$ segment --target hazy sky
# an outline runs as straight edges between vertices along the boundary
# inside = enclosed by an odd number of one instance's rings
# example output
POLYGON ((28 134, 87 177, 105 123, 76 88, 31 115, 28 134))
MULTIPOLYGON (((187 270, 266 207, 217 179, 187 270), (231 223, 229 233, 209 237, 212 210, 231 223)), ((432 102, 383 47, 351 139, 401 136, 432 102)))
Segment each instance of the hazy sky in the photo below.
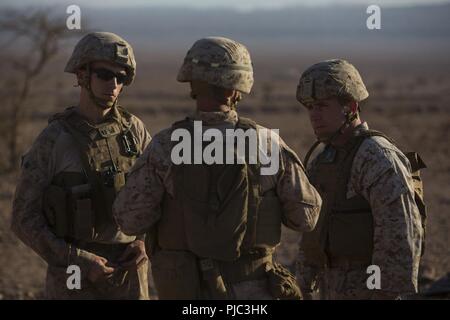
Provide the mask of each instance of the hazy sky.
POLYGON ((382 6, 406 6, 419 4, 442 3, 448 3, 450 0, 275 0, 217 0, 117 0, 101 1, 81 0, 3 0, 1 4, 6 5, 14 4, 16 6, 26 6, 39 4, 46 5, 51 5, 76 4, 80 6, 93 6, 97 7, 106 6, 110 7, 131 6, 147 6, 170 7, 183 7, 200 8, 229 7, 240 10, 264 9, 303 5, 310 6, 324 6, 332 4, 376 4, 382 6))

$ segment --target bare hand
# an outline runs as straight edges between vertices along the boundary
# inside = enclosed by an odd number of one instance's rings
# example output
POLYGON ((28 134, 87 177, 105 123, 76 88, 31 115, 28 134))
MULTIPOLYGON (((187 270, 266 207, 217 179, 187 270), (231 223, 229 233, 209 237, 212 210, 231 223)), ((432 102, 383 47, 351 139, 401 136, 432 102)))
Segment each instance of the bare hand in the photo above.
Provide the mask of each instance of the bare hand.
POLYGON ((96 256, 95 257, 93 263, 88 272, 88 276, 87 276, 90 281, 94 283, 98 281, 102 281, 106 280, 109 276, 111 276, 115 269, 106 265, 109 262, 104 257, 96 256))

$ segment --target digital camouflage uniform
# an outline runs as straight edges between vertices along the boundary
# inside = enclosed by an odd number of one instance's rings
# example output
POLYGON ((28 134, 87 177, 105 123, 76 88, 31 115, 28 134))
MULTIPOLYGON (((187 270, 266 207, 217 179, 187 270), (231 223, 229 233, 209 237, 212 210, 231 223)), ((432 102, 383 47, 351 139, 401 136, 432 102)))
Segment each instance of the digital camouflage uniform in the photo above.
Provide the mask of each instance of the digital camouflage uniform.
MULTIPOLYGON (((171 154, 173 143, 171 139, 172 127, 160 132, 155 136, 142 157, 138 160, 128 178, 126 186, 120 192, 114 204, 113 211, 118 224, 125 234, 140 234, 153 228, 161 231, 163 224, 172 213, 164 209, 165 200, 175 198, 176 166, 172 163, 171 154)), ((244 45, 225 38, 207 38, 197 41, 188 53, 178 76, 178 81, 202 80, 222 87, 235 89, 245 93, 250 92, 253 81, 250 57, 244 45), (230 69, 226 69, 230 64, 230 58, 233 62, 230 69)), ((310 231, 315 225, 321 202, 317 192, 309 183, 300 161, 295 153, 279 138, 279 150, 280 168, 275 175, 260 175, 259 180, 262 195, 273 195, 273 199, 281 203, 282 211, 280 218, 287 227, 301 231, 310 231)), ((275 295, 269 290, 268 281, 265 277, 253 278, 227 284, 228 298, 241 299, 273 299, 275 295)), ((217 128, 223 133, 225 129, 234 129, 239 121, 237 112, 231 109, 223 112, 195 112, 187 121, 201 120, 204 128, 217 128)), ((166 264, 154 261, 150 255, 155 282, 166 272, 172 272, 169 276, 173 278, 179 278, 181 282, 187 278, 191 278, 187 264, 177 265, 172 260, 166 264)), ((160 252, 191 255, 189 249, 168 250, 159 236, 157 245, 164 247, 160 252)), ((280 213, 274 211, 271 217, 267 217, 274 222, 269 225, 281 233, 281 221, 277 220, 280 213)), ((170 244, 170 236, 174 238, 185 232, 182 228, 166 237, 165 242, 170 244)), ((279 238, 274 245, 265 248, 269 253, 270 261, 275 246, 279 243, 279 238)), ((171 226, 177 225, 183 227, 182 220, 172 221, 171 226)), ((165 297, 172 299, 181 296, 165 295, 165 297)))
MULTIPOLYGON (((312 155, 307 165, 308 176, 319 191, 324 201, 317 228, 321 228, 321 219, 328 221, 329 227, 326 240, 319 245, 323 260, 310 258, 308 242, 302 240, 298 258, 298 282, 304 293, 311 294, 314 298, 329 299, 393 299, 402 294, 418 292, 417 281, 423 233, 420 213, 415 201, 414 186, 410 161, 394 144, 385 137, 377 135, 366 137, 361 144, 356 144, 354 152, 348 149, 361 133, 368 132, 368 125, 364 122, 354 130, 353 135, 345 146, 337 147, 322 142, 312 155), (340 156, 353 152, 353 157, 346 160, 349 171, 335 166, 344 172, 349 172, 349 177, 343 177, 346 185, 335 187, 334 193, 339 193, 338 187, 346 190, 340 203, 347 201, 347 207, 352 202, 359 201, 356 207, 365 209, 343 211, 340 216, 337 208, 331 208, 331 195, 325 190, 334 186, 324 185, 314 178, 321 174, 318 164, 338 162, 340 156), (368 240, 372 248, 368 250, 369 256, 359 261, 345 256, 333 255, 333 227, 345 218, 342 214, 346 215, 353 214, 353 229, 350 221, 347 232, 339 242, 343 243, 350 238, 353 244, 347 243, 348 249, 340 249, 340 252, 351 251, 352 246, 356 247, 370 235, 368 240), (381 272, 381 289, 368 290, 366 281, 371 274, 365 272, 369 265, 378 265, 381 272), (359 237, 353 235, 363 214, 362 210, 369 213, 371 230, 367 230, 366 234, 359 237)), ((302 75, 297 93, 298 100, 305 105, 313 101, 337 96, 343 92, 357 102, 366 98, 368 94, 356 69, 345 60, 330 60, 312 66, 302 75)), ((340 173, 327 172, 326 176, 340 173)))
MULTIPOLYGON (((51 118, 48 125, 41 133, 23 158, 22 168, 14 198, 12 217, 12 229, 21 240, 43 258, 48 264, 46 284, 46 297, 50 299, 148 299, 148 286, 147 277, 148 263, 143 264, 138 270, 132 269, 119 274, 119 281, 115 283, 103 282, 92 283, 86 278, 93 261, 94 254, 105 258, 110 262, 116 262, 124 251, 128 244, 136 240, 136 236, 128 236, 120 232, 111 215, 112 198, 98 198, 104 193, 94 193, 91 182, 86 176, 86 168, 80 148, 87 157, 90 166, 100 174, 115 167, 117 171, 110 171, 111 177, 122 176, 127 172, 151 140, 150 136, 141 120, 114 104, 110 111, 101 123, 93 125, 78 113, 76 107, 69 108, 51 118), (84 216, 88 215, 89 221, 98 218, 98 212, 106 216, 90 236, 82 235, 75 225, 76 217, 72 217, 69 208, 75 202, 66 203, 69 196, 75 195, 75 188, 89 186, 92 193, 88 196, 79 199, 76 215, 84 216), (81 289, 68 290, 66 283, 69 276, 65 271, 70 264, 80 266, 81 276, 81 289), (131 155, 126 153, 126 146, 122 143, 125 132, 136 153, 131 155), (61 210, 46 203, 61 204, 61 210), (71 179, 78 183, 67 184, 71 179), (100 205, 102 209, 96 210, 95 205, 100 205), (56 221, 64 221, 62 225, 56 221)), ((92 33, 84 37, 75 49, 66 69, 72 73, 80 66, 90 62, 89 53, 94 60, 116 62, 112 56, 117 45, 132 55, 131 47, 120 37, 109 33, 92 33)), ((131 71, 127 83, 131 83, 135 68, 134 57, 130 56, 132 63, 122 60, 119 64, 125 64, 131 71)))

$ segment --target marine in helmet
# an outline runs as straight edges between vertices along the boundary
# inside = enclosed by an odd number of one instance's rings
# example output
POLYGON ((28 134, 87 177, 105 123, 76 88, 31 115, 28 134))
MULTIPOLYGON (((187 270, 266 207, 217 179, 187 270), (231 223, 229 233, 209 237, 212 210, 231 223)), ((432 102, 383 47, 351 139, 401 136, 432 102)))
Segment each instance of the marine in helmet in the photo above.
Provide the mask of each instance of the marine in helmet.
POLYGON ((46 283, 46 298, 51 299, 148 299, 148 287, 147 278, 148 260, 142 235, 129 236, 120 231, 112 216, 112 203, 117 193, 125 183, 127 173, 149 143, 151 138, 142 121, 118 105, 118 98, 124 87, 132 84, 136 71, 136 64, 132 48, 127 42, 116 34, 104 32, 94 32, 86 35, 77 44, 64 70, 76 75, 81 95, 77 104, 51 117, 47 126, 39 135, 23 158, 21 172, 14 197, 11 228, 21 240, 43 258, 48 265, 46 283), (69 265, 73 267, 67 272, 69 265))
POLYGON ((311 298, 334 299, 394 299, 403 294, 418 292, 417 277, 422 248, 423 231, 421 213, 416 202, 417 198, 413 177, 423 165, 419 157, 408 157, 398 149, 390 138, 380 132, 369 129, 367 122, 363 122, 360 117, 361 103, 369 94, 357 69, 346 60, 336 59, 313 64, 301 75, 296 95, 299 102, 307 109, 313 130, 318 140, 306 155, 305 164, 309 178, 322 197, 323 204, 317 225, 313 232, 303 235, 299 253, 297 278, 304 295, 311 298))
MULTIPOLYGON (((146 238, 154 280, 160 299, 299 299, 300 295, 294 277, 282 266, 272 260, 274 250, 280 241, 282 223, 293 230, 310 231, 315 225, 321 202, 317 192, 308 181, 301 162, 293 151, 278 136, 272 136, 280 162, 279 170, 273 175, 262 175, 259 168, 263 163, 246 161, 239 164, 174 164, 171 155, 174 143, 172 134, 180 128, 193 133, 196 121, 201 121, 203 128, 214 129, 222 136, 229 130, 240 129, 246 132, 253 130, 259 132, 265 129, 249 119, 238 116, 237 105, 244 94, 250 93, 253 83, 253 69, 249 52, 245 46, 233 40, 221 37, 208 37, 196 41, 187 53, 177 77, 178 81, 189 82, 192 96, 196 104, 196 111, 185 119, 177 122, 157 134, 144 154, 138 161, 129 176, 127 183, 116 199, 113 212, 120 227, 126 234, 133 235, 148 232, 154 236, 146 238)), ((200 148, 210 147, 200 144, 200 148)))

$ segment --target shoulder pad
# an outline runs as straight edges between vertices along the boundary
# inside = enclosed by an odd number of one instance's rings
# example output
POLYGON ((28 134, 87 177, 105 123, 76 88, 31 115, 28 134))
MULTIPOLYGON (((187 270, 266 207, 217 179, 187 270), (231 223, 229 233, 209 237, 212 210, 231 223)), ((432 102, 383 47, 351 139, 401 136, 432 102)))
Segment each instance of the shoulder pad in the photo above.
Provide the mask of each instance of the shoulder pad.
POLYGON ((48 119, 48 123, 50 123, 56 120, 58 120, 66 118, 75 111, 74 110, 75 107, 68 107, 62 112, 57 113, 53 115, 48 119))

